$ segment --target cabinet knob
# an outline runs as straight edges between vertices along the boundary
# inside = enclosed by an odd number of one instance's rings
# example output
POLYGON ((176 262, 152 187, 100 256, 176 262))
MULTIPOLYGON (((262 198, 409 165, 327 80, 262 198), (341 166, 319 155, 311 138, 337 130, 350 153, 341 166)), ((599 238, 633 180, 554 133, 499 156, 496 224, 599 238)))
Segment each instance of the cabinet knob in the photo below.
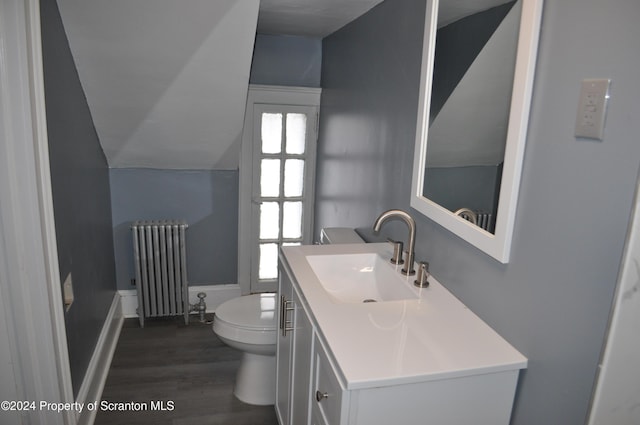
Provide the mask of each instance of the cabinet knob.
POLYGON ((317 402, 321 402, 324 399, 329 397, 329 394, 325 392, 325 393, 322 392, 318 390, 319 391, 316 391, 315 397, 317 402))

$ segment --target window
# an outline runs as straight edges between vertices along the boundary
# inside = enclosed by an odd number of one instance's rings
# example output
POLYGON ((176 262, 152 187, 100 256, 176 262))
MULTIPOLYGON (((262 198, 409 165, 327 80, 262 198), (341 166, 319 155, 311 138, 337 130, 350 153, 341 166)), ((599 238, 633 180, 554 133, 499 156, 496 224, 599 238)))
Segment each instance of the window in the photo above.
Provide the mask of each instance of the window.
MULTIPOLYGON (((299 105, 251 102, 251 91, 248 106, 247 121, 251 118, 251 141, 246 134, 243 140, 243 152, 240 197, 240 228, 239 279, 243 292, 247 292, 242 282, 249 280, 249 292, 275 291, 277 287, 278 271, 278 254, 281 246, 311 243, 313 221, 313 191, 317 132, 316 128, 318 108, 317 104, 299 105), (250 182, 250 191, 245 187, 250 182), (247 215, 245 209, 251 209, 247 215)), ((319 101, 319 92, 315 90, 314 102, 319 101)))

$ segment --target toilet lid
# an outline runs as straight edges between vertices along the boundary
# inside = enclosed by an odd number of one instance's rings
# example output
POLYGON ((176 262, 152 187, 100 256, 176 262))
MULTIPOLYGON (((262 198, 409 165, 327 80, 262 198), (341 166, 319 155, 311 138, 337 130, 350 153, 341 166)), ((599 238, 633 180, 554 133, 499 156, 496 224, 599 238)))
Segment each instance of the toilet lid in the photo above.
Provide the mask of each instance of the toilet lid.
POLYGON ((234 326, 250 329, 263 330, 275 330, 276 326, 276 322, 275 318, 276 314, 275 294, 271 293, 262 293, 243 296, 227 301, 222 304, 216 309, 215 314, 217 318, 234 326))

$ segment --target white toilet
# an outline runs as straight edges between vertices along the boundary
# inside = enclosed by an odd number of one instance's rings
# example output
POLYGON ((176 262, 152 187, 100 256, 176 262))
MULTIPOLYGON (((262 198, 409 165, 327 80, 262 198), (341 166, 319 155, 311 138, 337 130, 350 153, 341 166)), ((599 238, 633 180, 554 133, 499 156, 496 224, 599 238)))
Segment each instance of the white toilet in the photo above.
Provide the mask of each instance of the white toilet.
POLYGON ((236 378, 234 394, 238 399, 248 404, 261 405, 271 405, 275 403, 276 335, 276 295, 266 293, 238 297, 223 303, 216 309, 213 324, 213 330, 224 343, 243 352, 243 356, 236 378))
MULTIPOLYGON (((243 352, 241 364, 237 374, 234 391, 235 396, 240 400, 249 404, 262 405, 275 405, 276 368, 276 345, 277 339, 276 318, 276 294, 270 293, 243 296, 232 299, 223 303, 216 309, 213 324, 213 330, 224 343, 243 352)), ((352 228, 329 228, 321 230, 321 244, 354 243, 360 243, 364 242, 352 228)))

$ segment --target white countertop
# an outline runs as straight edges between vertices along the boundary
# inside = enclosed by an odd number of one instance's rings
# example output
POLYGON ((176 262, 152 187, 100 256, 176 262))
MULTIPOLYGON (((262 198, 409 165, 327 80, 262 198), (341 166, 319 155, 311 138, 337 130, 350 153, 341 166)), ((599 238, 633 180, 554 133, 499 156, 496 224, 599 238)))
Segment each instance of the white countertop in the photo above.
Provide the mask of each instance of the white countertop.
MULTIPOLYGON (((376 252, 386 258, 391 256, 391 246, 386 243, 363 244, 293 246, 282 248, 281 259, 297 281, 317 329, 326 344, 346 388, 353 389, 413 383, 520 369, 527 367, 527 359, 478 317, 431 276, 429 288, 417 289, 420 299, 357 304, 334 302, 322 287, 306 259, 306 255, 328 255, 376 252)), ((415 276, 407 278, 413 283, 415 276)))

